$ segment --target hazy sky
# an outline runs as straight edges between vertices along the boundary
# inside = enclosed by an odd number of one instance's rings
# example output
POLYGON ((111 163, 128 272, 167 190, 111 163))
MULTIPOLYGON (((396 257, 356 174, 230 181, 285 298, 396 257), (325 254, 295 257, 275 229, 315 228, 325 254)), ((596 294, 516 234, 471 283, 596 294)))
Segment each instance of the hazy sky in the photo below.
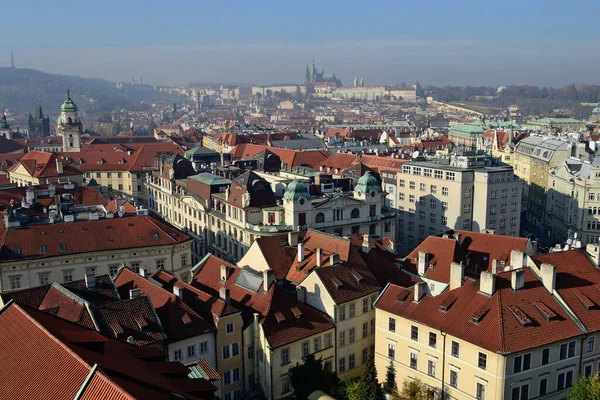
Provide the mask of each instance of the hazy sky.
POLYGON ((152 84, 183 84, 193 82, 225 82, 266 83, 303 81, 306 64, 314 58, 318 67, 334 73, 349 85, 355 75, 364 76, 365 84, 410 82, 417 80, 424 84, 490 85, 513 84, 529 84, 557 86, 567 83, 599 83, 600 45, 597 35, 600 0, 498 0, 494 1, 468 0, 443 1, 433 0, 346 1, 321 0, 285 1, 257 0, 253 1, 131 0, 74 1, 65 3, 38 0, 0 1, 0 64, 8 65, 9 54, 13 50, 17 67, 33 68, 51 72, 129 81, 134 76, 152 84))

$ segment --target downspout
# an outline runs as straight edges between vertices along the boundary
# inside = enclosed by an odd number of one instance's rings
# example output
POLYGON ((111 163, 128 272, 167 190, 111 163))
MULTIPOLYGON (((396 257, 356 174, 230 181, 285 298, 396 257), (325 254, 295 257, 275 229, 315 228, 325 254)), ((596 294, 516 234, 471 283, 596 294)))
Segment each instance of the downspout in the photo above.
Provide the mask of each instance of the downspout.
POLYGON ((258 319, 259 313, 253 313, 254 319, 254 361, 255 377, 254 379, 255 387, 259 387, 260 383, 259 376, 259 336, 258 323, 258 319))
POLYGON ((442 367, 441 388, 441 400, 444 400, 445 396, 444 394, 445 386, 444 388, 445 378, 445 360, 446 352, 445 354, 446 342, 446 338, 447 334, 443 331, 441 331, 441 334, 443 338, 443 346, 442 363, 442 367))

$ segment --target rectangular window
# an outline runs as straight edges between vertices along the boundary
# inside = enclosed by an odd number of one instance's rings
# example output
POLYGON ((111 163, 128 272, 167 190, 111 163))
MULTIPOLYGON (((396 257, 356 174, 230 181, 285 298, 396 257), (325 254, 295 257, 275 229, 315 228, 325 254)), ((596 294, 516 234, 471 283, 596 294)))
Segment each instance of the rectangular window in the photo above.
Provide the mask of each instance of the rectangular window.
POLYGON ((586 350, 588 353, 594 351, 595 337, 593 336, 589 336, 591 337, 588 337, 586 345, 586 350))
POLYGON ((363 299, 363 313, 367 313, 369 309, 368 303, 368 299, 363 299))
POLYGON ((389 331, 391 332, 395 332, 396 322, 395 318, 389 317, 389 324, 388 322, 389 327, 389 331))
POLYGON ((195 344, 187 347, 187 357, 190 358, 195 356, 196 350, 195 344))
POLYGON ((67 271, 63 271, 63 282, 66 283, 71 283, 73 279, 73 271, 71 270, 65 270, 67 271))
POLYGON ((368 356, 368 349, 366 348, 365 347, 362 351, 362 364, 365 364, 367 362, 368 356))
POLYGON ((430 188, 431 193, 433 194, 437 194, 437 186, 435 185, 431 185, 430 188))
POLYGON ((307 341, 304 342, 303 341, 301 345, 302 349, 302 356, 305 357, 310 354, 309 342, 307 341))
POLYGON ((539 390, 538 395, 539 397, 543 396, 547 394, 548 378, 546 377, 542 377, 539 381, 539 390))
POLYGON ((479 400, 485 400, 485 392, 486 388, 484 384, 478 382, 476 388, 476 399, 479 400))
POLYGON ((224 345, 222 348, 222 359, 224 360, 230 358, 231 356, 230 346, 228 345, 224 345))
POLYGON ((529 384, 525 384, 525 385, 513 387, 512 390, 511 395, 511 399, 516 400, 528 400, 529 398, 529 384))
POLYGON ((388 344, 388 358, 393 359, 391 360, 395 359, 395 344, 389 343, 388 344))
POLYGON ((436 348, 437 342, 437 334, 433 332, 430 332, 429 335, 429 346, 436 348))
POLYGON ((541 365, 546 365, 549 363, 550 355, 550 348, 546 348, 542 350, 542 354, 541 365))
POLYGON ((344 321, 346 318, 346 309, 345 305, 341 305, 339 309, 339 317, 340 321, 344 321))
POLYGON ((409 181, 409 189, 413 189, 414 191, 415 187, 415 182, 411 181, 410 183, 409 181))
POLYGON ((484 370, 486 370, 487 366, 487 355, 484 353, 479 352, 478 361, 478 367, 484 370))
POLYGON ((355 316, 355 303, 351 303, 349 306, 349 318, 354 318, 355 316))
POLYGON ((338 372, 342 373, 346 371, 346 362, 345 357, 341 357, 339 360, 339 363, 338 372))
POLYGON ((355 328, 353 327, 349 329, 349 344, 351 344, 355 342, 355 328))
POLYGON ((254 346, 252 345, 248 347, 247 354, 247 358, 249 359, 253 359, 254 357, 254 346))
POLYGON ((572 341, 568 343, 568 357, 574 357, 575 355, 576 342, 574 341, 572 341))
POLYGON ((464 213, 470 213, 471 211, 471 204, 469 203, 464 205, 464 213))
POLYGON ((314 352, 317 352, 321 350, 321 338, 319 337, 315 337, 313 341, 314 352))
POLYGON ((350 354, 348 357, 348 368, 349 370, 355 368, 355 356, 354 354, 350 354))
POLYGON ((182 350, 180 349, 176 349, 178 350, 174 350, 173 355, 173 360, 176 361, 180 361, 182 358, 182 350))
POLYGON ((291 383, 289 379, 290 378, 283 378, 282 381, 282 394, 287 393, 291 391, 291 383))
POLYGON ((40 273, 39 276, 39 284, 42 285, 46 285, 50 283, 50 273, 48 272, 44 273, 40 273))
POLYGON ((558 374, 557 383, 557 391, 559 391, 563 390, 572 386, 573 376, 573 372, 571 369, 570 371, 566 371, 558 374))
POLYGON ((289 348, 286 348, 281 350, 281 365, 284 365, 289 363, 290 361, 290 352, 289 348))
POLYGON ((330 333, 328 333, 324 335, 324 342, 325 348, 328 348, 332 346, 332 334, 330 333))
POLYGON ((435 377, 436 368, 436 364, 435 361, 431 360, 428 360, 428 375, 434 377, 435 377))
POLYGON ((425 192, 426 190, 426 184, 424 183, 420 183, 420 191, 421 191, 425 192))
POLYGON ((434 177, 437 179, 442 179, 443 175, 443 171, 437 170, 435 170, 434 173, 434 177))
POLYGON ((411 326, 411 340, 418 341, 418 327, 415 326, 411 326))
POLYGON ((239 355, 239 344, 236 342, 231 344, 232 350, 232 356, 236 356, 239 355))
POLYGON ((371 335, 374 335, 375 333, 375 321, 373 318, 370 323, 371 327, 371 335))
POLYGON ((458 386, 458 372, 455 370, 450 370, 450 381, 449 383, 451 387, 457 388, 458 386))
POLYGON ((199 344, 199 348, 200 354, 204 354, 208 352, 208 341, 204 341, 199 344))
POLYGON ((593 371, 593 365, 591 364, 589 364, 584 367, 584 374, 586 377, 590 377, 592 375, 593 371))
POLYGON ((21 289, 21 277, 19 276, 12 276, 14 277, 10 277, 10 282, 11 290, 21 289))
POLYGON ((442 187, 442 195, 447 196, 448 196, 448 194, 449 192, 447 187, 442 187))
POLYGON ((156 269, 164 269, 165 267, 165 261, 163 260, 156 260, 156 269))
POLYGON ((448 203, 444 201, 442 201, 441 206, 442 210, 447 210, 448 208, 448 203))
POLYGON ((234 332, 234 323, 228 323, 226 326, 226 333, 229 334, 230 334, 234 332))
POLYGON ((226 371, 223 376, 224 384, 225 385, 230 385, 231 383, 231 379, 232 371, 230 370, 228 371, 226 371))
POLYGON ((339 334, 339 345, 340 347, 345 346, 345 331, 340 331, 339 334))
POLYGON ((418 367, 418 357, 416 353, 410 353, 410 368, 415 369, 419 368, 418 367))

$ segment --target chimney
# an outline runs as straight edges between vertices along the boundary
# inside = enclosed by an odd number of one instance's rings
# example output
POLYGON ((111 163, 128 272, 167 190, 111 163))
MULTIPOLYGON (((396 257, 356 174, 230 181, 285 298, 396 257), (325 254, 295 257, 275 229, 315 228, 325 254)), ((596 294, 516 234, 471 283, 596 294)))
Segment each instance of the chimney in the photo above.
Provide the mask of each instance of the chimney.
POLYGON ((512 273, 511 278, 511 287, 513 291, 517 291, 523 289, 524 287, 524 272, 523 268, 518 270, 514 270, 512 273))
POLYGON ((229 289, 225 287, 221 287, 219 291, 219 295, 220 299, 226 303, 229 303, 230 301, 230 291, 229 289))
POLYGON ((298 262, 300 263, 304 261, 304 244, 303 242, 299 242, 298 245, 298 256, 297 254, 298 262))
POLYGON ((330 255, 330 265, 332 266, 336 266, 340 265, 340 258, 339 254, 335 253, 330 255))
POLYGON ((492 262, 492 274, 497 274, 498 272, 498 261, 497 259, 493 259, 492 262))
POLYGON ((297 286, 296 289, 297 296, 297 300, 303 303, 305 302, 306 292, 306 288, 302 286, 297 286))
POLYGON ((85 275, 85 280, 86 288, 94 288, 95 286, 95 272, 91 272, 85 275))
POLYGON ((418 303, 425 294, 426 294, 427 290, 427 283, 423 282, 419 282, 414 285, 414 296, 413 301, 418 303))
POLYGON ((274 272, 272 269, 268 269, 263 271, 263 289, 265 293, 270 289, 271 285, 274 281, 274 272))
POLYGON ((220 279, 221 283, 223 283, 227 281, 229 274, 229 267, 223 264, 220 267, 220 279))
POLYGON ((297 232, 288 232, 288 242, 289 246, 294 246, 294 247, 298 245, 298 239, 299 233, 297 232))
POLYGON ((556 268, 554 265, 543 263, 540 268, 541 279, 544 286, 548 291, 548 292, 553 293, 555 288, 556 278, 556 268))
POLYGON ((523 252, 516 250, 512 250, 511 252, 510 261, 511 269, 518 269, 523 267, 524 265, 525 257, 523 252))
POLYGON ((62 159, 61 161, 58 157, 54 160, 56 160, 56 165, 57 173, 59 174, 63 174, 63 164, 62 159))
POLYGON ((134 289, 130 289, 129 292, 130 299, 135 299, 140 297, 140 289, 138 288, 132 288, 134 289))
POLYGON ((183 288, 177 286, 173 286, 173 293, 178 297, 181 299, 183 298, 183 288))
POLYGON ((140 267, 139 270, 139 275, 143 277, 143 278, 147 278, 147 270, 144 268, 140 267))
POLYGON ((452 290, 462 286, 464 279, 464 266, 460 263, 452 262, 450 268, 450 290, 452 290))
POLYGON ((135 345, 135 341, 133 337, 134 336, 128 336, 127 338, 127 342, 130 344, 135 345))
POLYGON ((368 234, 364 232, 363 236, 362 247, 362 251, 367 254, 370 250, 370 239, 368 234))
POLYGON ((33 186, 28 186, 26 190, 26 202, 28 205, 32 205, 35 201, 35 190, 33 186))
POLYGON ((600 260, 600 246, 597 244, 587 244, 586 247, 586 252, 589 257, 595 266, 598 267, 598 264, 600 260))
POLYGON ((460 233, 455 232, 454 235, 455 240, 457 241, 459 245, 462 245, 462 234, 460 233))
POLYGON ((429 254, 426 252, 420 251, 418 254, 418 272, 419 276, 423 276, 427 270, 429 258, 429 254))
POLYGON ((316 251, 316 265, 317 267, 321 267, 322 265, 322 256, 323 258, 322 250, 321 248, 317 248, 316 251))
POLYGON ((490 297, 494 294, 495 290, 495 275, 485 271, 480 273, 480 288, 479 292, 485 295, 490 297))

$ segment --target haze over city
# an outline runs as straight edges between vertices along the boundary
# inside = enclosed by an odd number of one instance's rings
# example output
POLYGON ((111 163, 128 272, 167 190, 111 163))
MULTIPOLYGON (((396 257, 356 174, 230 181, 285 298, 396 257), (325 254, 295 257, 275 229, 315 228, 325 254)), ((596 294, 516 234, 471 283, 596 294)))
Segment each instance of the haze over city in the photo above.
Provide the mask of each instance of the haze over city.
POLYGON ((364 76, 366 84, 397 84, 416 80, 433 85, 481 85, 530 84, 542 86, 559 86, 569 83, 595 83, 600 56, 598 40, 588 32, 596 23, 600 3, 595 1, 564 2, 560 1, 447 2, 441 1, 417 2, 330 2, 308 1, 291 3, 270 1, 252 2, 206 2, 180 1, 168 5, 157 1, 110 1, 83 3, 68 12, 50 2, 22 1, 4 7, 4 17, 0 29, 0 44, 7 66, 10 52, 14 52, 17 67, 117 81, 143 76, 145 81, 155 84, 184 84, 192 82, 254 83, 300 82, 306 64, 314 58, 318 68, 334 73, 348 85, 355 75, 364 76))

